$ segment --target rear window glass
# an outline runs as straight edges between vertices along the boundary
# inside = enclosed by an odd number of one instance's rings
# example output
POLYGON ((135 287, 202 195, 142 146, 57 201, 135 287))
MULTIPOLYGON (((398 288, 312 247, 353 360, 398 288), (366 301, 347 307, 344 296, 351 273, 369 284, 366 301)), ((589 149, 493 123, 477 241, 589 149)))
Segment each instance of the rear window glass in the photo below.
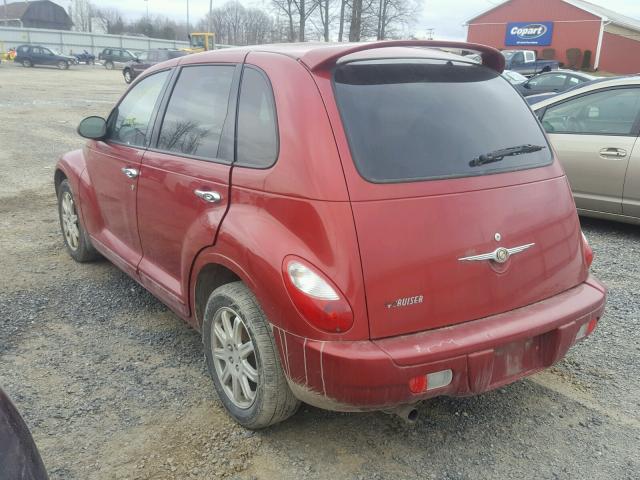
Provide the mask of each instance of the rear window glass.
POLYGON ((480 65, 436 60, 411 60, 395 59, 353 62, 336 67, 334 76, 335 94, 355 164, 363 178, 375 183, 396 182, 481 175, 549 165, 552 158, 548 144, 535 117, 517 92, 496 72, 480 65))

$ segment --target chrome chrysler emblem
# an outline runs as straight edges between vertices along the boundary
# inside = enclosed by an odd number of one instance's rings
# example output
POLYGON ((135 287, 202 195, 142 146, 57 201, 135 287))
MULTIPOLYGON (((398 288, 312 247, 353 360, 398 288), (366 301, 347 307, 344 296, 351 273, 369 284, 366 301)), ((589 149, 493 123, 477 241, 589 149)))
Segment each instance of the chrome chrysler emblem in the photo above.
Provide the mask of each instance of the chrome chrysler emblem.
POLYGON ((523 245, 510 248, 500 247, 491 252, 472 256, 464 257, 457 259, 460 261, 479 261, 490 260, 502 264, 506 262, 512 255, 522 252, 534 246, 534 242, 529 244, 523 245))

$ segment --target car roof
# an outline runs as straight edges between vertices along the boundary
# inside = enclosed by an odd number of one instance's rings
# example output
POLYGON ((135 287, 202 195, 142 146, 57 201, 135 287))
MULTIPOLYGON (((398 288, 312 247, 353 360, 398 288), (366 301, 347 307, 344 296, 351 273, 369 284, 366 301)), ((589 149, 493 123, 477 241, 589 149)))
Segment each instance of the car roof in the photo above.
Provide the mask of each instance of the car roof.
POLYGON ((463 42, 437 41, 401 40, 397 41, 362 42, 358 43, 338 43, 316 42, 270 44, 241 47, 236 47, 204 52, 183 57, 182 64, 189 63, 214 62, 221 57, 237 54, 253 52, 265 52, 286 55, 304 64, 311 70, 325 69, 339 62, 378 58, 404 58, 408 56, 412 58, 432 58, 448 60, 465 61, 464 57, 442 50, 443 48, 455 50, 474 50, 482 54, 484 64, 489 67, 502 72, 504 65, 504 59, 497 50, 487 46, 463 42))
POLYGON ((610 87, 636 85, 640 85, 640 76, 634 76, 610 77, 600 78, 587 82, 583 83, 557 95, 531 104, 532 109, 538 109, 561 100, 592 91, 610 87))

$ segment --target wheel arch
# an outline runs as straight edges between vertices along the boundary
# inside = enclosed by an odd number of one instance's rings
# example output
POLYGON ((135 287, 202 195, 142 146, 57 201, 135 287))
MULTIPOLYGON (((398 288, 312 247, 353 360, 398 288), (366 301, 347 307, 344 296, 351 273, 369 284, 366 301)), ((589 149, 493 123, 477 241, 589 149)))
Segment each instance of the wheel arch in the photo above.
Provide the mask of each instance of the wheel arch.
POLYGON ((201 252, 195 261, 192 269, 191 282, 192 286, 190 295, 192 307, 192 324, 196 329, 201 329, 205 307, 211 293, 220 286, 237 281, 242 281, 252 292, 256 293, 254 282, 241 266, 232 260, 218 253, 212 252, 207 249, 201 252))

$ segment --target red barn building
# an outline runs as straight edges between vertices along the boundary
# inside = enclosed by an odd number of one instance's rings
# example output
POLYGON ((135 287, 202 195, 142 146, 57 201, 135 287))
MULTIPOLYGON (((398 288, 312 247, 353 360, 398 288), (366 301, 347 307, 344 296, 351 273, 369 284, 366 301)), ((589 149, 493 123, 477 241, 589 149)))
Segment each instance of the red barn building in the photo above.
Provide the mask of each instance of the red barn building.
POLYGON ((499 49, 525 49, 536 50, 540 58, 550 58, 558 60, 568 66, 588 68, 619 74, 640 73, 640 20, 628 17, 583 0, 510 0, 493 7, 468 21, 468 41, 492 46, 499 49))

